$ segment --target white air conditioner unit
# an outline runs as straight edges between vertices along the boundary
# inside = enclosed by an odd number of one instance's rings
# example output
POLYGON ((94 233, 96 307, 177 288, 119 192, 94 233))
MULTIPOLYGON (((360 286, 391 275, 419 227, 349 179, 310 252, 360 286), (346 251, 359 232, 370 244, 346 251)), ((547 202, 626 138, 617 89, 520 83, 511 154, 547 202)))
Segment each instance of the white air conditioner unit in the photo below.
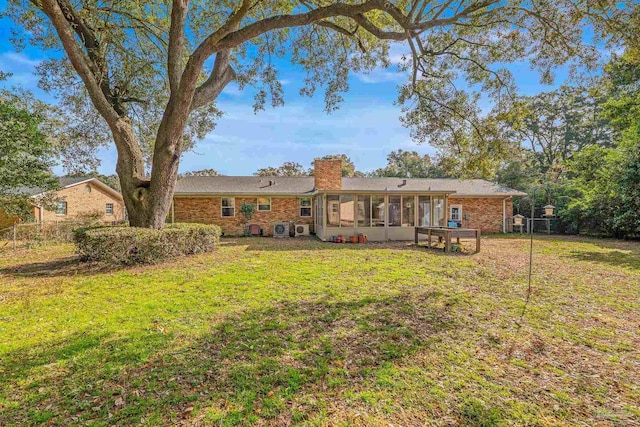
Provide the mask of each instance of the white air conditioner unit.
POLYGON ((307 224, 296 224, 295 227, 295 236, 309 236, 309 225, 307 224))
POLYGON ((282 222, 274 224, 273 235, 273 237, 289 237, 289 223, 283 222, 282 222))

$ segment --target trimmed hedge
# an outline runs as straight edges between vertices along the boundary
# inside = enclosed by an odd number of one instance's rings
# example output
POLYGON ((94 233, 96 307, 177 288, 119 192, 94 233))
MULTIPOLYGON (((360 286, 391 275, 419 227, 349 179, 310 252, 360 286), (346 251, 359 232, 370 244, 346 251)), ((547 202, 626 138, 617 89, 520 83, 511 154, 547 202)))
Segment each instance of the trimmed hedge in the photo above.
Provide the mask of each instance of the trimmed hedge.
POLYGON ((221 232, 220 226, 199 224, 183 223, 168 225, 159 230, 143 228, 135 228, 126 226, 92 227, 77 229, 74 234, 74 239, 77 254, 85 261, 100 261, 112 264, 130 265, 139 264, 151 264, 178 256, 212 251, 218 245, 221 232))

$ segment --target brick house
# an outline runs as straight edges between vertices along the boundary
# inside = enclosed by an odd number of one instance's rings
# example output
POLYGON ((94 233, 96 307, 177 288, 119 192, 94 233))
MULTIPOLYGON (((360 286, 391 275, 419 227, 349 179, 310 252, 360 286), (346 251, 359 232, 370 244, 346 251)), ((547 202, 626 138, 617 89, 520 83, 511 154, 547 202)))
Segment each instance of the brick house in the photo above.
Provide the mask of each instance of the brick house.
POLYGON ((256 208, 250 223, 259 225, 267 236, 272 235, 275 223, 308 224, 311 232, 324 241, 334 235, 366 234, 371 241, 400 240, 412 240, 415 226, 446 226, 455 224, 460 227, 481 229, 483 233, 506 232, 507 218, 512 217, 514 197, 525 196, 522 192, 502 187, 484 180, 376 178, 353 178, 341 177, 341 160, 317 160, 314 165, 314 177, 228 177, 224 176, 206 177, 186 176, 177 182, 170 219, 176 222, 197 222, 221 225, 225 235, 240 235, 244 232, 245 220, 239 209, 243 202, 254 204, 256 208))
POLYGON ((33 200, 33 214, 37 222, 43 222, 72 220, 84 215, 98 213, 102 213, 100 220, 106 222, 121 221, 125 219, 125 210, 122 195, 96 178, 88 178, 84 177, 74 178, 63 177, 59 178, 60 188, 53 192, 55 209, 48 209, 38 204, 38 197, 44 194, 40 189, 32 189, 28 190, 33 200))

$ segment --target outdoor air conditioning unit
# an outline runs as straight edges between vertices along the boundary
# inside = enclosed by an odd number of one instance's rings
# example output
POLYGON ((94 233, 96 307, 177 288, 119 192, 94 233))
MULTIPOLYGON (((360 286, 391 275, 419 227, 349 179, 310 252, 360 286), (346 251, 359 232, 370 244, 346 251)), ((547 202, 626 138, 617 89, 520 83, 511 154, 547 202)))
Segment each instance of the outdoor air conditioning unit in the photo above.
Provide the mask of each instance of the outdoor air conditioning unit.
POLYGON ((309 225, 307 224, 299 224, 295 225, 295 235, 296 237, 301 236, 309 236, 309 225))
POLYGON ((273 236, 274 237, 289 237, 289 223, 284 222, 280 222, 275 224, 274 223, 273 236))

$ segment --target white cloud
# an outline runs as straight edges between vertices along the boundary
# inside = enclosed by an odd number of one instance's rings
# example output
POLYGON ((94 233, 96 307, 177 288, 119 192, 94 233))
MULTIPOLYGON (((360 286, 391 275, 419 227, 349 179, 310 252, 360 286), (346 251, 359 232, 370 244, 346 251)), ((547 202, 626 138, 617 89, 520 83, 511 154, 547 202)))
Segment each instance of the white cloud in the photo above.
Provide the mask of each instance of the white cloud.
POLYGON ((226 95, 230 97, 239 97, 243 94, 239 87, 237 83, 233 82, 231 82, 223 89, 222 94, 226 95))
POLYGON ((407 74, 390 68, 388 69, 376 69, 370 72, 366 73, 356 73, 355 75, 361 82, 369 84, 374 84, 394 82, 399 84, 407 80, 407 74))
POLYGON ((26 89, 32 90, 37 88, 38 77, 34 74, 35 70, 35 67, 42 62, 40 59, 33 59, 22 53, 8 51, 6 52, 0 53, 0 71, 11 73, 11 76, 5 81, 1 83, 4 86, 20 86, 26 89))
POLYGON ((40 59, 33 59, 28 57, 22 53, 8 51, 0 54, 0 63, 5 64, 13 64, 14 67, 17 64, 31 68, 34 68, 43 61, 40 59))
POLYGON ((408 129, 404 128, 399 121, 400 109, 386 102, 367 99, 346 101, 339 111, 329 115, 322 111, 322 103, 309 101, 290 103, 281 108, 271 109, 254 114, 250 105, 232 100, 220 102, 219 107, 227 114, 219 121, 215 130, 199 143, 194 153, 185 154, 180 170, 192 170, 212 167, 225 174, 236 175, 249 175, 262 167, 279 165, 285 161, 295 161, 308 168, 314 157, 343 152, 352 158, 360 170, 370 170, 386 165, 386 156, 390 151, 399 149, 416 150, 422 154, 433 153, 433 149, 427 145, 419 145, 411 140, 408 129))

